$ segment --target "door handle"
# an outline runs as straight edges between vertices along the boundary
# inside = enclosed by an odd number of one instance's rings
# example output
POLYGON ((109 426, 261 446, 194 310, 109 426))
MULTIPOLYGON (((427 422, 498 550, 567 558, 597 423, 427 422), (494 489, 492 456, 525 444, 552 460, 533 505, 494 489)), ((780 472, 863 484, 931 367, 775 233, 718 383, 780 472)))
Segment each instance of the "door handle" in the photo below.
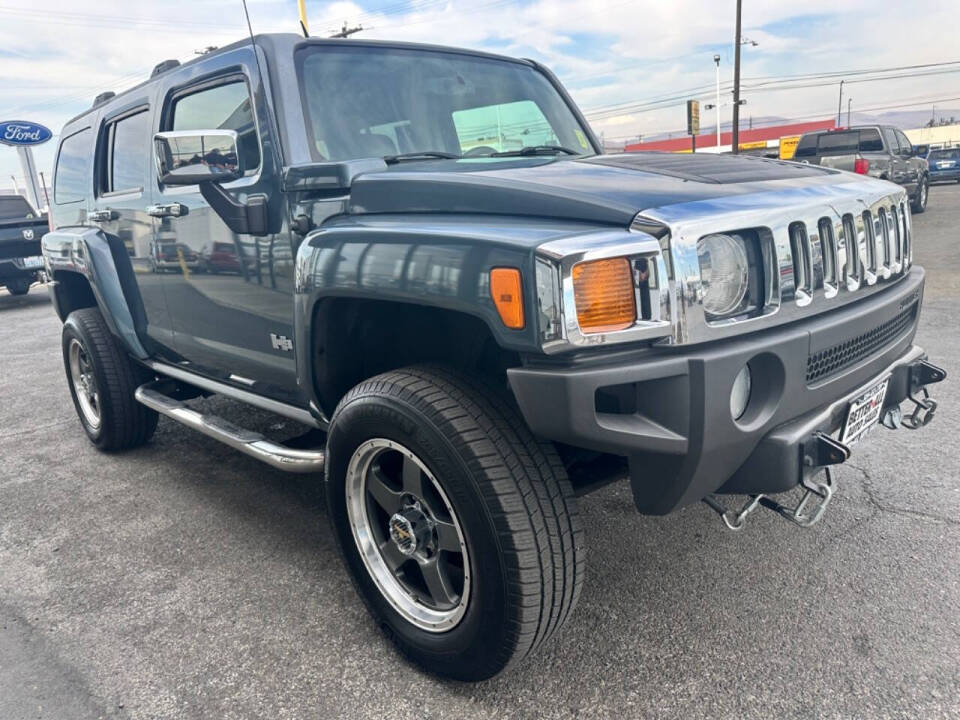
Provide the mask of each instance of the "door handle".
POLYGON ((94 222, 104 222, 114 220, 119 217, 119 213, 116 211, 108 208, 108 209, 95 210, 89 213, 88 214, 88 219, 94 222))
POLYGON ((146 209, 147 214, 153 217, 180 217, 188 213, 189 208, 181 203, 173 203, 169 204, 159 204, 148 206, 146 209))

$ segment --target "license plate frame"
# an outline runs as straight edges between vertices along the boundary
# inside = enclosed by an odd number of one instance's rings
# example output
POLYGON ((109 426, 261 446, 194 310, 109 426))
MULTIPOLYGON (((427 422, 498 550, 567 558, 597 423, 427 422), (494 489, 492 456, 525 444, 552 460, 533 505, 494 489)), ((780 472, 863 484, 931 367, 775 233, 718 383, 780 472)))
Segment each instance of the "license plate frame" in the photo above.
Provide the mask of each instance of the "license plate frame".
POLYGON ((40 269, 44 267, 44 261, 42 256, 32 256, 23 259, 23 267, 26 269, 40 269))
POLYGON ((865 437, 879 422, 881 418, 884 400, 889 386, 890 375, 875 383, 849 403, 841 432, 838 440, 848 446, 856 443, 865 437))

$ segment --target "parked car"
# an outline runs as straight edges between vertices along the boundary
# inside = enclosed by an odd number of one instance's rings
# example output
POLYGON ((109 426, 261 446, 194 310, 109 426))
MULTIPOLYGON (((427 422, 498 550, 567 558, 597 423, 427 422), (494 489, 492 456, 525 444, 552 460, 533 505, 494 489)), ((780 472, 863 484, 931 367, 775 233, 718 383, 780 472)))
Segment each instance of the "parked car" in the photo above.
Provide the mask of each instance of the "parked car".
POLYGON ((934 418, 926 387, 946 376, 914 343, 925 272, 912 264, 913 228, 905 188, 877 179, 809 165, 733 155, 601 154, 599 140, 554 75, 533 61, 424 45, 261 34, 180 64, 163 62, 149 81, 92 107, 64 126, 55 165, 53 229, 44 239, 69 386, 82 428, 96 447, 114 451, 145 444, 162 414, 283 471, 309 473, 324 487, 328 517, 350 573, 377 623, 406 655, 435 673, 467 680, 486 679, 540 648, 569 620, 586 581, 585 533, 576 498, 609 482, 628 482, 638 511, 659 516, 703 500, 734 530, 758 507, 805 527, 817 521, 835 491, 830 472, 876 424, 917 428, 934 418), (184 273, 135 272, 154 237, 201 251, 220 236, 243 250, 245 273, 197 283, 184 273), (208 414, 186 401, 213 392, 300 422, 318 435, 313 447, 294 447, 208 414), (751 495, 743 510, 728 510, 729 494, 751 495), (781 493, 800 488, 804 502, 790 508, 781 493), (113 173, 96 173, 94 158, 111 157, 113 173))
POLYGON ((43 259, 41 255, 41 238, 48 228, 47 217, 37 212, 26 199, 18 195, 0 195, 0 287, 5 287, 12 295, 23 295, 28 293, 32 284, 40 280, 43 270, 43 259))
POLYGON ((931 183, 942 182, 960 182, 960 147, 956 148, 931 149, 927 157, 931 183))
POLYGON ((927 161, 917 153, 910 141, 902 131, 892 126, 862 126, 815 132, 804 134, 798 144, 794 156, 794 160, 849 171, 894 182, 904 187, 908 193, 913 213, 923 213, 927 206, 930 177, 927 161))

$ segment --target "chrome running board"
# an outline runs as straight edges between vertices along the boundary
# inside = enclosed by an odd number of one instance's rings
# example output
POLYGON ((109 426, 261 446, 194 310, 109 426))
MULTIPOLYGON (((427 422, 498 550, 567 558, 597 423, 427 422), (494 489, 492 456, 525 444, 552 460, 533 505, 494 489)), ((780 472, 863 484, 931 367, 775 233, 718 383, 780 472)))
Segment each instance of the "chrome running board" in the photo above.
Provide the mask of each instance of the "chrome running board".
POLYGON ((293 473, 321 473, 324 469, 325 454, 322 449, 312 450, 293 449, 270 440, 258 433, 240 427, 216 415, 204 414, 187 406, 182 402, 164 393, 161 389, 166 382, 161 380, 148 383, 136 389, 135 397, 138 402, 176 421, 280 470, 293 473))

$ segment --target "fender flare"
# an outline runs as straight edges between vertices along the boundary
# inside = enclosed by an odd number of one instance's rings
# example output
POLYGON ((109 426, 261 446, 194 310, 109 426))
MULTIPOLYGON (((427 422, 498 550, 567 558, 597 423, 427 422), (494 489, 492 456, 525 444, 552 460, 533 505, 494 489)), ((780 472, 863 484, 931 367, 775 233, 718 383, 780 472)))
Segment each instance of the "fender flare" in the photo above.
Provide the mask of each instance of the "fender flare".
MULTIPOLYGON (((149 357, 138 335, 134 316, 122 283, 115 259, 116 245, 125 253, 122 243, 118 238, 108 235, 98 228, 88 227, 75 227, 55 230, 45 234, 42 240, 43 255, 51 273, 70 272, 79 274, 88 281, 99 308, 111 332, 118 337, 131 354, 141 360, 149 357)), ((55 283, 51 292, 57 292, 55 283)))

